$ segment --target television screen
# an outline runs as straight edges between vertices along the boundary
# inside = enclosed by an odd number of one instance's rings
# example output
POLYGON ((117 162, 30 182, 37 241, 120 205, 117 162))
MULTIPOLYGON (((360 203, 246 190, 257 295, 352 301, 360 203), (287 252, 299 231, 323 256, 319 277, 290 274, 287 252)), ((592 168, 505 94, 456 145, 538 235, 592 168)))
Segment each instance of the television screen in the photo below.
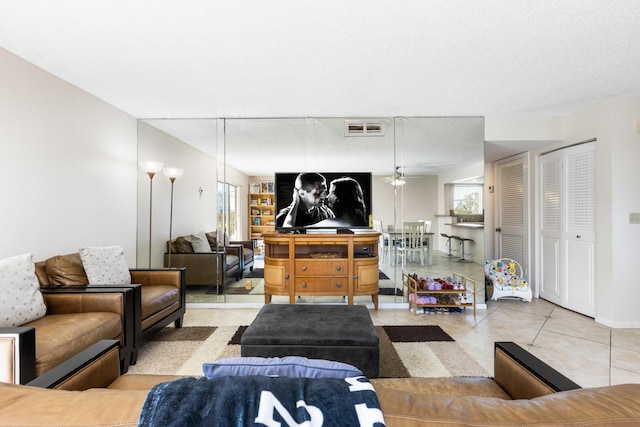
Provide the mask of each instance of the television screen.
POLYGON ((370 228, 372 179, 372 173, 303 172, 301 173, 275 173, 276 229, 280 231, 297 230, 312 228, 343 229, 364 228, 370 228))

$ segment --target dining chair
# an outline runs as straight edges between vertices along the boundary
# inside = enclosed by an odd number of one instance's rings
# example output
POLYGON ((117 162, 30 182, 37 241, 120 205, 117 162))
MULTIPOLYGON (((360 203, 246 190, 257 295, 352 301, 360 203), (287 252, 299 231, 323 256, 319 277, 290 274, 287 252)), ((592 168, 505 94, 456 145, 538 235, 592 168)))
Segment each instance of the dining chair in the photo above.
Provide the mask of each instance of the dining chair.
POLYGON ((415 259, 415 255, 419 255, 421 266, 424 266, 424 251, 425 225, 423 221, 416 221, 412 222, 403 222, 404 239, 400 240, 396 248, 396 264, 398 261, 398 256, 402 257, 402 265, 404 266, 407 261, 415 259))
POLYGON ((387 232, 383 231, 382 220, 373 220, 372 224, 373 230, 380 233, 379 240, 379 249, 378 251, 380 255, 380 262, 383 262, 385 257, 385 252, 389 251, 386 256, 390 259, 389 236, 387 232))

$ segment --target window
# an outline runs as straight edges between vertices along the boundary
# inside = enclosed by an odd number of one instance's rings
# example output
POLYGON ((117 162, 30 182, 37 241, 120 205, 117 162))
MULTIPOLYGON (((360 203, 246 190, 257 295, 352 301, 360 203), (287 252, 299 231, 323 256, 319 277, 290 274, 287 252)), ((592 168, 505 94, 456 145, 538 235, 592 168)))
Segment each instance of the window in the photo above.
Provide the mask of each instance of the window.
POLYGON ((239 194, 238 186, 222 182, 218 182, 217 224, 219 229, 225 230, 228 235, 230 240, 241 240, 241 230, 239 222, 238 204, 239 194))
POLYGON ((476 214, 482 214, 483 210, 483 203, 482 199, 483 189, 482 185, 475 185, 453 184, 453 206, 455 215, 476 214))

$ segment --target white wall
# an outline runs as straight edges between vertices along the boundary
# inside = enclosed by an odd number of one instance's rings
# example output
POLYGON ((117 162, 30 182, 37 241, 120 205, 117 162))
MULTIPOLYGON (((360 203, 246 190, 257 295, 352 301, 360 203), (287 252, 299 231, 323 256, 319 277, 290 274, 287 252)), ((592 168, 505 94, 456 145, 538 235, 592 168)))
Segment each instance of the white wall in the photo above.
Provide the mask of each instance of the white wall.
POLYGON ((0 223, 0 258, 30 252, 38 262, 54 255, 77 252, 80 247, 124 244, 127 262, 131 267, 135 267, 137 170, 136 159, 136 119, 49 74, 0 48, 0 183, 1 216, 0 223))

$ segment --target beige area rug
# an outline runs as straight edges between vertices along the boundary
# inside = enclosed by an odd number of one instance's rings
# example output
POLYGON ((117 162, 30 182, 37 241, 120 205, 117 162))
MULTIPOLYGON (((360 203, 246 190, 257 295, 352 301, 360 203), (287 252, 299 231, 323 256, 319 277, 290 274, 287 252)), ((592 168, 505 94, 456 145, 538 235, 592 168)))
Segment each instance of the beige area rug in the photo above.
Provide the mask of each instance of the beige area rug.
MULTIPOLYGON (((380 377, 438 377, 461 376, 488 376, 487 372, 476 362, 449 336, 438 326, 377 326, 380 350, 380 377)), ((239 339, 246 326, 222 326, 218 327, 186 327, 179 329, 167 327, 141 348, 136 365, 130 365, 128 374, 169 374, 202 376, 202 363, 225 358, 240 356, 239 339)))

